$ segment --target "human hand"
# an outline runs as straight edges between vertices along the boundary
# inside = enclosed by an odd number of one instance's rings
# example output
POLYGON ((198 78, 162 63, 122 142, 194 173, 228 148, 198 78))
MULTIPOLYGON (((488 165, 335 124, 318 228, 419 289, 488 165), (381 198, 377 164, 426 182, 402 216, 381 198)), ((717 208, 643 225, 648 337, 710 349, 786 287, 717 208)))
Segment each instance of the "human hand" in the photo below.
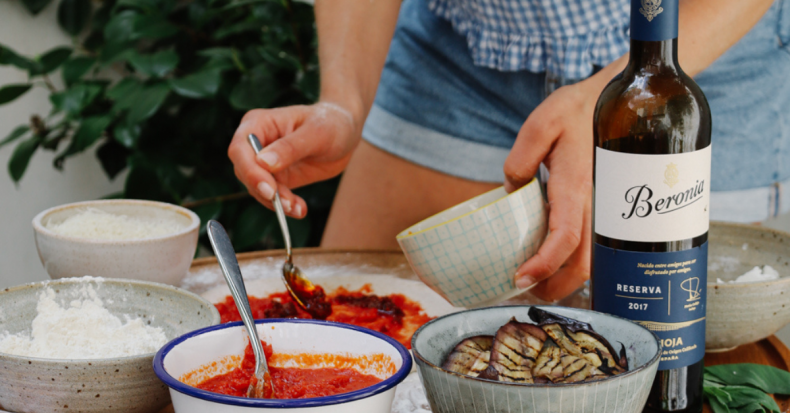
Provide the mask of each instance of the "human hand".
POLYGON ((334 177, 342 172, 359 140, 361 125, 347 110, 333 103, 321 102, 308 106, 295 106, 273 109, 258 109, 247 112, 235 133, 228 149, 228 155, 233 163, 236 176, 247 188, 250 194, 271 210, 275 191, 279 191, 284 212, 291 217, 302 218, 307 214, 307 206, 304 200, 292 193, 291 189, 334 177), (257 156, 246 138, 251 133, 256 134, 264 148, 257 156))
POLYGON ((584 81, 576 84, 559 88, 532 112, 522 127, 504 166, 506 191, 510 192, 528 183, 536 173, 542 161, 550 173, 547 188, 549 207, 549 234, 537 253, 518 268, 515 277, 518 288, 525 288, 537 283, 531 292, 540 298, 549 301, 559 300, 574 291, 590 276, 592 170, 592 154, 593 142, 592 129, 594 109, 600 89, 595 90, 593 82, 584 81))

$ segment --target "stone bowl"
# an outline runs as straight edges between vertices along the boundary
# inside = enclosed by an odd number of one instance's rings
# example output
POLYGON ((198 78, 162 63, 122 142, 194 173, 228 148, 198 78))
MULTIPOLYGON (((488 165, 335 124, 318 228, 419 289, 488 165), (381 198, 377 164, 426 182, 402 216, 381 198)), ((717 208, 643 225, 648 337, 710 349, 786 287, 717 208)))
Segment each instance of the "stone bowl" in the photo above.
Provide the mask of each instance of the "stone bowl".
POLYGON ((196 250, 200 220, 195 213, 185 208, 167 203, 137 200, 120 199, 88 201, 57 206, 39 213, 32 221, 36 245, 41 261, 51 278, 81 277, 86 275, 109 278, 134 279, 157 282, 178 286, 189 270, 196 250), (62 235, 48 228, 49 223, 60 223, 86 208, 95 208, 109 213, 125 215, 131 217, 165 219, 180 223, 183 228, 178 232, 156 237, 118 240, 94 239, 62 235))
POLYGON ((621 318, 592 311, 559 307, 541 307, 548 311, 589 323, 617 349, 621 342, 625 347, 630 369, 625 373, 598 381, 569 384, 514 384, 475 378, 450 372, 440 367, 451 350, 463 339, 479 335, 491 335, 514 316, 520 321, 528 321, 529 306, 503 306, 463 311, 440 317, 425 324, 413 335, 412 348, 420 377, 433 413, 470 413, 491 412, 506 413, 537 412, 642 413, 658 367, 661 345, 656 335, 641 325, 621 318))
POLYGON ((740 224, 713 222, 708 236, 711 241, 709 246, 706 339, 706 351, 725 351, 769 337, 790 322, 790 234, 760 226, 740 224), (717 284, 717 278, 727 281, 731 281, 754 267, 769 265, 778 271, 781 277, 777 280, 764 282, 717 284))
MULTIPOLYGON (((167 386, 158 380, 153 370, 154 353, 121 358, 72 360, 36 358, 0 353, 0 409, 23 413, 39 413, 70 412, 98 413, 102 412, 147 413, 159 411, 171 402, 167 386)), ((11 334, 30 331, 32 321, 38 313, 36 307, 40 293, 48 286, 55 290, 58 299, 70 299, 87 282, 91 283, 107 309, 122 319, 124 315, 142 318, 152 325, 163 329, 167 338, 172 339, 193 330, 220 323, 219 313, 212 304, 197 295, 168 285, 133 280, 95 279, 66 279, 29 284, 0 290, 0 334, 7 332, 11 334)))

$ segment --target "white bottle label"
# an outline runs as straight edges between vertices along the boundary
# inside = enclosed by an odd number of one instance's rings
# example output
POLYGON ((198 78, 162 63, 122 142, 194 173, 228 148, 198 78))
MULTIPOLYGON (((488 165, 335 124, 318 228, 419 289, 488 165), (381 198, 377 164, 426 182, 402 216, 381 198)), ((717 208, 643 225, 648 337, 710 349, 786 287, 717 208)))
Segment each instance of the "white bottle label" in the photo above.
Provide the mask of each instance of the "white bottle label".
POLYGON ((688 153, 664 155, 648 155, 624 153, 596 148, 596 159, 594 197, 594 230, 596 234, 615 239, 642 242, 664 242, 688 239, 704 234, 709 227, 711 145, 704 149, 688 153))

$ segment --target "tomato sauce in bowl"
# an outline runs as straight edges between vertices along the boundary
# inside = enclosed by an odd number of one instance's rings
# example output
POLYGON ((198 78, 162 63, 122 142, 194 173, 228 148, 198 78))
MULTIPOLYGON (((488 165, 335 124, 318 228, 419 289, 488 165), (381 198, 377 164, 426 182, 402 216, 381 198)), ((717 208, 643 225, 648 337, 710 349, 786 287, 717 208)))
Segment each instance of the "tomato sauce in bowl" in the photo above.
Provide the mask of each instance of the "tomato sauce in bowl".
MULTIPOLYGON (((282 399, 297 399, 329 396, 346 393, 368 387, 383 381, 375 376, 360 373, 352 368, 319 368, 275 367, 269 367, 275 391, 273 398, 282 399)), ((200 389, 231 396, 246 397, 248 388, 251 382, 255 367, 254 355, 251 347, 248 343, 240 366, 224 374, 219 374, 204 380, 195 386, 200 389)), ((271 346, 262 341, 267 360, 273 360, 273 352, 271 346)), ((299 356, 303 363, 307 358, 308 366, 311 358, 320 361, 321 356, 304 354, 299 356)))
MULTIPOLYGON (((422 325, 435 318, 426 315, 419 303, 413 301, 401 294, 392 294, 384 296, 373 295, 371 286, 368 284, 357 290, 351 291, 341 287, 326 296, 331 304, 332 312, 325 320, 350 324, 380 332, 398 341, 409 349, 412 335, 422 325)), ((300 307, 287 292, 278 292, 262 298, 248 296, 254 319, 288 318, 312 319, 311 315, 300 307)), ((215 304, 220 314, 222 323, 237 321, 242 321, 231 296, 227 296, 223 302, 215 304)))

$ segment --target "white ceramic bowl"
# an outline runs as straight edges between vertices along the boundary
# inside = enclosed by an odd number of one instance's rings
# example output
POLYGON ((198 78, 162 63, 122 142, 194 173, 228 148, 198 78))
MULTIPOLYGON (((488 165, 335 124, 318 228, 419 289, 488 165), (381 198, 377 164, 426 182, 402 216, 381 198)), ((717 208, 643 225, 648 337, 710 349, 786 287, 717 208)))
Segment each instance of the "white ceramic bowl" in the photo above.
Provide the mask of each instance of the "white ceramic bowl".
POLYGON ((158 282, 177 286, 186 275, 196 250, 200 220, 196 214, 185 208, 166 203, 137 200, 96 200, 63 205, 44 210, 33 219, 36 244, 41 261, 51 278, 78 277, 88 275, 109 278, 133 279, 158 282), (173 220, 184 227, 176 233, 158 237, 124 240, 98 240, 62 235, 47 228, 48 223, 59 223, 86 208, 94 208, 110 213, 126 215, 132 217, 146 217, 173 220))
POLYGON ((422 281, 456 307, 484 307, 513 297, 524 291, 516 287, 514 277, 517 268, 537 252, 545 237, 547 230, 547 213, 539 182, 534 178, 529 184, 510 194, 501 187, 466 201, 410 227, 399 234, 397 240, 412 268, 422 281))
POLYGON ((228 413, 255 412, 322 413, 389 413, 396 385, 406 378, 412 367, 412 359, 405 347, 385 335, 366 329, 350 325, 317 320, 271 319, 256 321, 260 338, 272 346, 275 353, 312 353, 360 355, 383 354, 389 356, 396 366, 396 372, 378 384, 352 392, 332 396, 304 399, 283 400, 275 399, 252 399, 223 395, 198 389, 177 380, 184 375, 228 356, 242 355, 248 340, 241 321, 197 330, 170 342, 159 351, 154 360, 154 372, 169 387, 175 413, 228 413))

